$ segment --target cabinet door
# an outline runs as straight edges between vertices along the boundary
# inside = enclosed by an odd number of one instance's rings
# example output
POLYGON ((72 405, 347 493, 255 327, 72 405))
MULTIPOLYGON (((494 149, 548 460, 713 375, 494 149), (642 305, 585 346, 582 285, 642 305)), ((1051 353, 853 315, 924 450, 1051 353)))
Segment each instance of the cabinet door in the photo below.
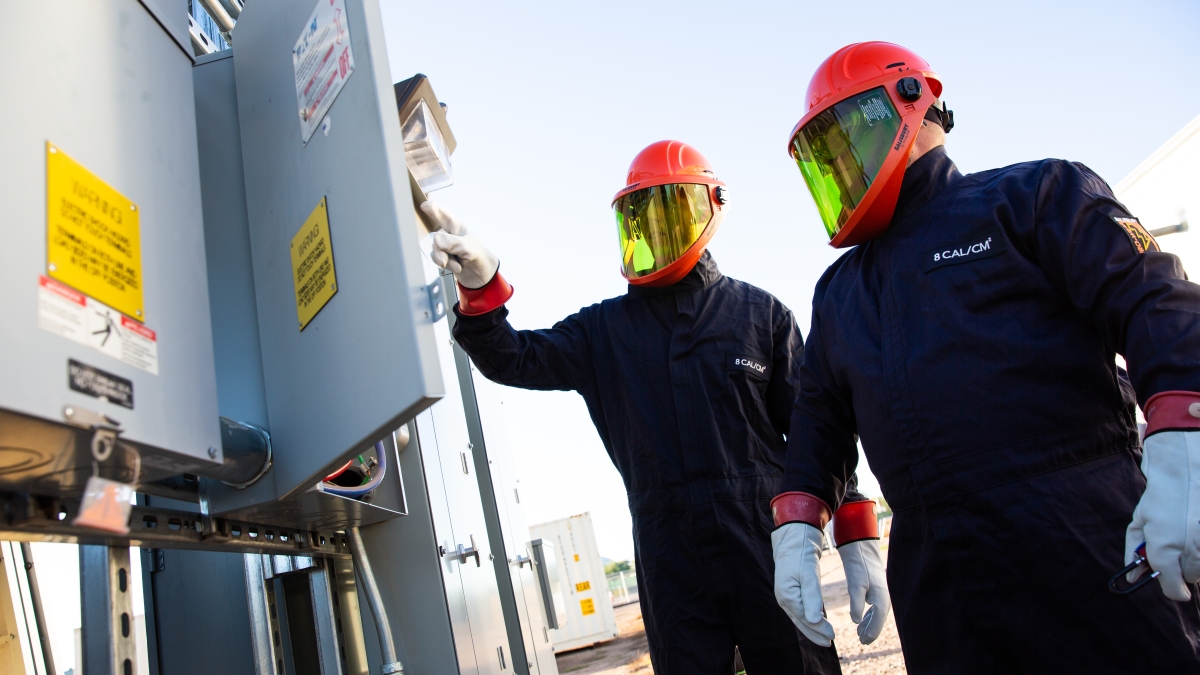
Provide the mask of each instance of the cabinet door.
POLYGON ((478 672, 465 594, 458 566, 444 557, 444 552, 453 549, 454 536, 448 496, 445 488, 441 453, 434 428, 435 403, 434 409, 423 412, 416 418, 417 438, 424 461, 425 479, 429 497, 429 503, 437 549, 441 557, 442 577, 455 650, 460 673, 465 674, 478 672))
POLYGON ((527 660, 527 666, 531 675, 559 675, 540 604, 541 596, 529 548, 530 535, 521 503, 521 487, 503 415, 501 396, 504 389, 484 378, 471 363, 470 371, 481 428, 486 440, 489 468, 504 538, 504 548, 508 553, 509 577, 511 582, 527 660))
MULTIPOLYGON (((447 522, 443 524, 435 519, 438 541, 443 550, 443 575, 448 586, 456 578, 462 589, 475 670, 468 669, 464 643, 458 646, 463 673, 474 672, 482 674, 511 675, 513 669, 496 578, 492 565, 492 555, 475 468, 461 393, 456 379, 446 381, 446 396, 430 409, 430 427, 436 444, 445 496, 447 522)), ((456 372, 451 338, 447 321, 437 321, 435 327, 442 372, 452 376, 456 372)), ((459 636, 460 631, 456 627, 456 642, 465 642, 459 636)))

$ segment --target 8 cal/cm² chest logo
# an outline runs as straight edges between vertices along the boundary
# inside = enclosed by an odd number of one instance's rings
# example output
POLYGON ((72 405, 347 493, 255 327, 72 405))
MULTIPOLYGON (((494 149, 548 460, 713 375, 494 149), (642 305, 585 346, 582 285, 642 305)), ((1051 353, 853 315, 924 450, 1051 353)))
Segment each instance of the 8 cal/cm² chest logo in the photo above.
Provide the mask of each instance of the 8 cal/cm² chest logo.
POLYGON ((746 355, 731 354, 726 356, 726 370, 731 371, 739 371, 746 372, 762 380, 770 380, 771 363, 763 359, 746 355))
POLYGON ((938 262, 942 259, 948 260, 952 258, 963 257, 991 250, 992 237, 988 237, 985 241, 971 245, 950 250, 939 253, 934 252, 934 262, 938 262))
POLYGON ((969 262, 993 256, 1006 251, 1006 240, 1002 235, 999 228, 989 232, 985 233, 970 241, 964 243, 941 247, 926 254, 925 271, 927 272, 940 266, 969 262))

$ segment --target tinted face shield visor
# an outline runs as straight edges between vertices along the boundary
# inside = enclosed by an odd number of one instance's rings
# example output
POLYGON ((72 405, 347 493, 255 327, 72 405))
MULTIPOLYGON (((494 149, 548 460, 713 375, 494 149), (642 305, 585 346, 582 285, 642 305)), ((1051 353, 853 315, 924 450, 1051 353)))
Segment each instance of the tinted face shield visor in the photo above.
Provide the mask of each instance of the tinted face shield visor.
POLYGON ((902 120, 884 87, 880 86, 851 96, 816 115, 797 131, 792 140, 792 154, 814 199, 828 235, 832 241, 855 213, 871 186, 878 178, 889 155, 903 139, 897 139, 902 120))
POLYGON ((677 261, 700 240, 713 221, 714 210, 711 193, 713 186, 702 184, 668 184, 650 187, 621 196, 612 203, 616 219, 621 257, 621 269, 626 278, 632 280, 648 276, 665 269, 677 261))

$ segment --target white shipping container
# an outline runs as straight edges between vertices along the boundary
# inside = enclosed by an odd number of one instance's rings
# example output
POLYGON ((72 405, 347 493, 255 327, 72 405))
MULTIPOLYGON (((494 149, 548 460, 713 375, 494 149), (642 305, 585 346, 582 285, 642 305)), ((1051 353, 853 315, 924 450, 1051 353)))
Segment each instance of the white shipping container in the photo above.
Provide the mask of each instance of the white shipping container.
POLYGON ((562 628, 549 631, 555 653, 586 647, 616 638, 618 633, 602 560, 599 554, 590 514, 585 513, 555 521, 531 526, 531 537, 545 539, 554 544, 559 560, 559 574, 566 606, 567 622, 562 628))

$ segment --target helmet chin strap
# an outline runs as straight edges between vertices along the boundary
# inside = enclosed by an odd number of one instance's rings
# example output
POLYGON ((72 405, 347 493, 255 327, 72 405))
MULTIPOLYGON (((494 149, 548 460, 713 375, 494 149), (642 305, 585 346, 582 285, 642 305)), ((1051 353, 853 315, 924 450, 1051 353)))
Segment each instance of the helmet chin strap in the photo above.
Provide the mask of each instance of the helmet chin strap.
POLYGON ((941 109, 935 104, 930 106, 924 115, 924 119, 939 124, 946 133, 950 132, 954 126, 954 116, 953 111, 946 109, 946 105, 943 101, 941 109))

